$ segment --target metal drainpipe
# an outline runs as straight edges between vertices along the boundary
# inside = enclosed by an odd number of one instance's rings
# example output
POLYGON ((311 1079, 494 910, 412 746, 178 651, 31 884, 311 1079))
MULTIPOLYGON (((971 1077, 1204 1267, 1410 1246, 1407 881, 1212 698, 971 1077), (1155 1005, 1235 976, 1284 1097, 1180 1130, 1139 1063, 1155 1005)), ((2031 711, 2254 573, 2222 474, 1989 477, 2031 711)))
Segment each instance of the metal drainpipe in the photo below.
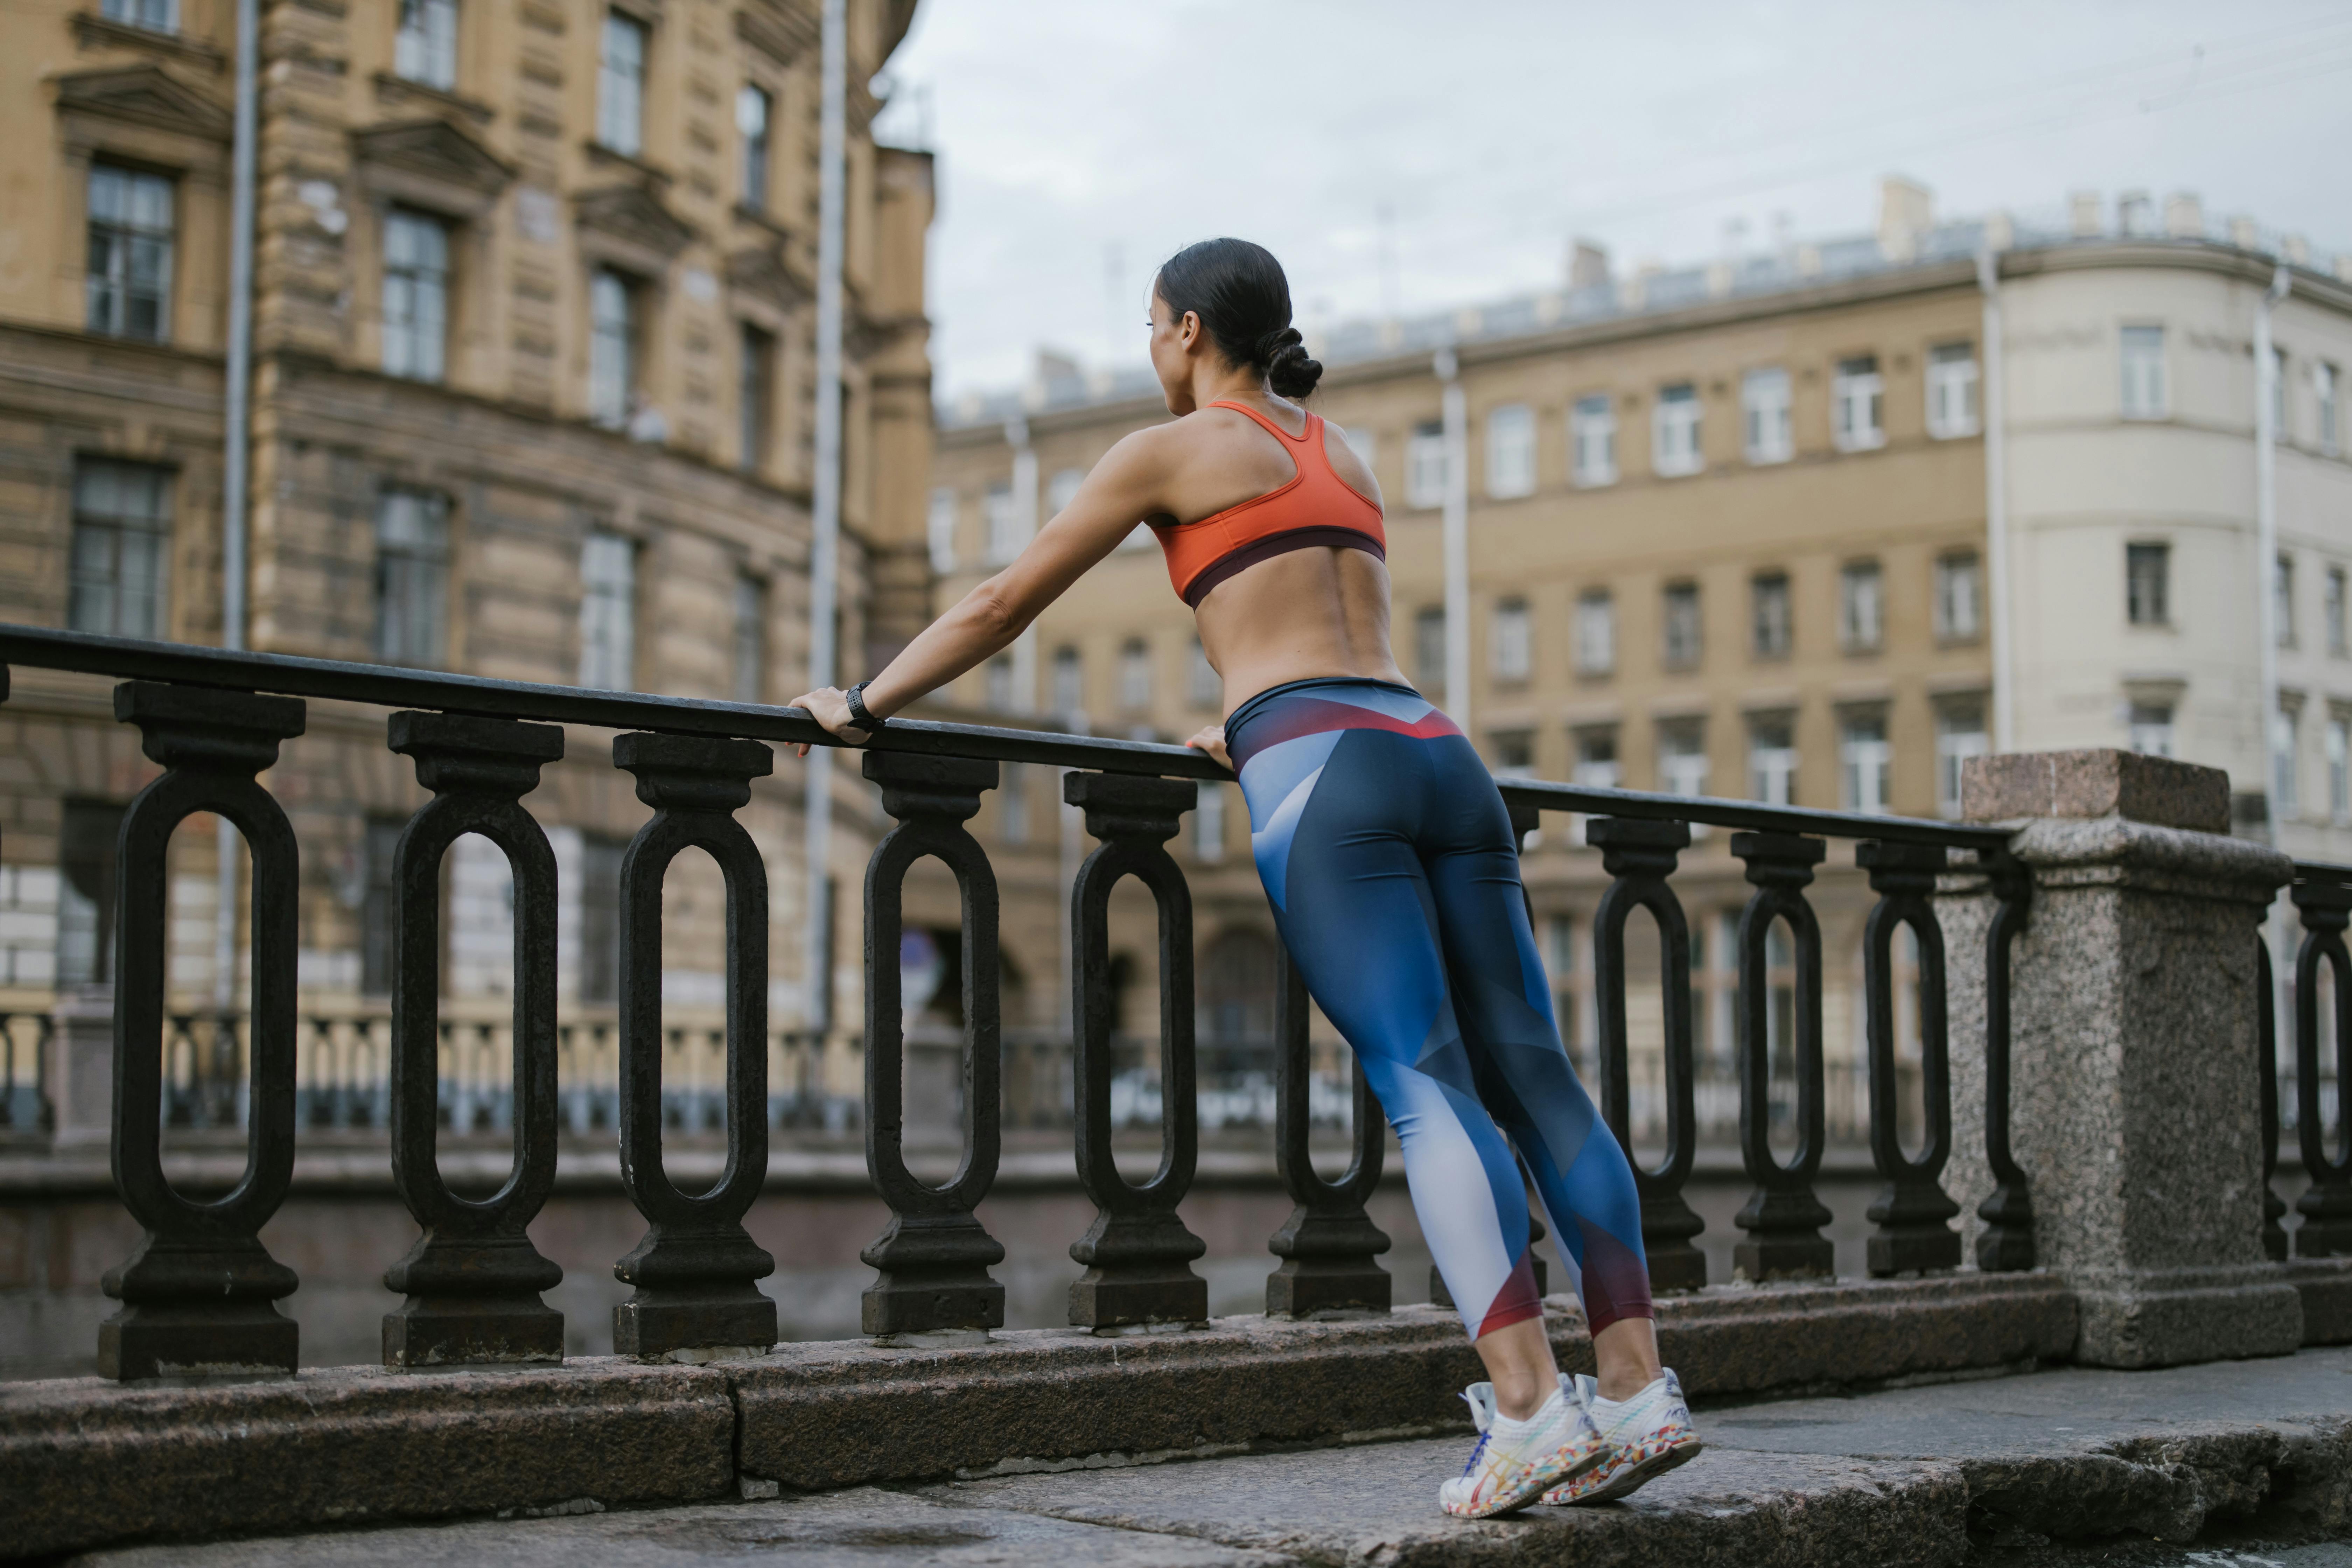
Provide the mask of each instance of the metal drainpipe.
POLYGON ((1471 731, 1470 698, 1471 692, 1470 618, 1467 517, 1466 397, 1458 379, 1458 359, 1452 346, 1438 350, 1432 365, 1442 384, 1445 479, 1443 517, 1443 552, 1444 577, 1445 677, 1444 708, 1455 725, 1467 734, 1471 731))
POLYGON ((2273 737, 2279 711, 2276 598, 2277 528, 2274 465, 2276 432, 2273 416, 2276 374, 2272 330, 2273 310, 2289 295, 2291 269, 2281 262, 2257 304, 2253 337, 2256 379, 2255 439, 2257 495, 2255 584, 2257 597, 2258 674, 2261 715, 2258 730, 2267 807, 2264 814, 2267 840, 2275 847, 2279 841, 2278 802, 2274 797, 2278 754, 2273 737))
POLYGON ((2005 471, 2005 389, 1998 255, 1989 247, 1977 255, 1977 278, 1983 301, 1981 322, 1983 379, 1981 386, 1987 527, 1986 583, 1991 637, 1993 744, 1996 752, 2010 752, 2017 750, 2013 605, 2011 590, 2005 471))
MULTIPOLYGON (((252 316, 257 169, 258 0, 239 0, 236 10, 229 300, 226 352, 223 468, 222 647, 240 651, 247 647, 252 316)), ((216 817, 216 895, 214 988, 215 1006, 225 1011, 235 1004, 240 836, 227 816, 216 817)))
MULTIPOLYGON (((838 554, 842 496, 842 363, 845 188, 846 0, 824 0, 823 17, 820 173, 812 513, 811 596, 809 638, 811 687, 819 689, 837 679, 836 632, 838 554)), ((823 1037, 834 1025, 830 979, 833 963, 829 869, 832 749, 816 746, 807 757, 804 857, 807 880, 803 1016, 811 1031, 823 1037)))

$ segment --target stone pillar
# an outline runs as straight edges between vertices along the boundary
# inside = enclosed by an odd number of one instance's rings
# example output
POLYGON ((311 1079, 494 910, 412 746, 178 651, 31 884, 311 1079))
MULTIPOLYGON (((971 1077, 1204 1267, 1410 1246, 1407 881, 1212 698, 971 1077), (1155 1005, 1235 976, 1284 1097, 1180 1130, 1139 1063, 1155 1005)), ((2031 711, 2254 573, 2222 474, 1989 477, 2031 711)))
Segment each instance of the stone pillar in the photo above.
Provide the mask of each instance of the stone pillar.
MULTIPOLYGON (((2010 851, 2032 876, 2031 919, 2011 950, 2011 1138, 2030 1185, 2036 1261, 2075 1287, 2080 1314, 2076 1360, 2093 1365, 2146 1367, 2294 1351, 2303 1340, 2297 1291, 2264 1256, 2254 926, 2291 871, 2286 856, 2229 835, 2230 795, 2223 772, 2129 752, 2105 750, 1999 756, 1968 763, 1962 785, 1966 816, 2014 828, 2010 851)), ((1978 1204, 1990 1190, 1983 1152, 1983 939, 1991 902, 1979 879, 1950 879, 1941 910, 1954 974, 1953 1035, 1957 1142, 1951 1184, 1973 1235, 1978 1204)))
POLYGON ((71 1151, 106 1152, 111 1142, 113 1084, 113 990, 110 984, 60 992, 54 1010, 55 1026, 47 1046, 47 1087, 54 1115, 54 1148, 60 1153, 71 1151))

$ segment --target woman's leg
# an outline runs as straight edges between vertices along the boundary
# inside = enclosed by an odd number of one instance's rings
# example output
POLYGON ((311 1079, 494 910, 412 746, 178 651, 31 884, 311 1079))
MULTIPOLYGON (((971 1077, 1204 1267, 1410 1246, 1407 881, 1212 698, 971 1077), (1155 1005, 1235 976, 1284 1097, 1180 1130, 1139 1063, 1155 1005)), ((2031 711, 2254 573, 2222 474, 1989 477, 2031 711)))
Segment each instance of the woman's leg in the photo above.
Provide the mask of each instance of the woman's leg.
POLYGON ((1555 1026, 1548 982, 1537 952, 1507 815, 1466 742, 1447 756, 1449 813, 1425 863, 1443 939, 1459 1026, 1478 1065, 1482 1095, 1527 1163, 1593 1332, 1602 1397, 1618 1399, 1660 1376, 1637 1195, 1628 1161, 1574 1074, 1555 1026))

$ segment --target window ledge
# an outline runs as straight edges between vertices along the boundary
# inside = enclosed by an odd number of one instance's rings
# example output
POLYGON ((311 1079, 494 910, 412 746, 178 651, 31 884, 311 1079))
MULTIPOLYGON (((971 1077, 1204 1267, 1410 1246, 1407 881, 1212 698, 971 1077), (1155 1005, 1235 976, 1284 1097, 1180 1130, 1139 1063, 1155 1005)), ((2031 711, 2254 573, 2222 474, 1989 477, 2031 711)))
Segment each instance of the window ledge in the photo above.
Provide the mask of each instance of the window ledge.
POLYGON ((672 174, 637 155, 623 153, 591 138, 583 144, 592 163, 622 167, 635 172, 657 187, 665 190, 675 181, 672 174))
POLYGON ((796 236, 796 231, 780 219, 770 210, 753 207, 739 200, 731 207, 732 216, 739 222, 763 231, 780 240, 793 240, 796 236))
POLYGON ((80 12, 71 18, 77 42, 85 47, 128 47, 146 50, 202 66, 216 74, 226 69, 227 62, 224 53, 208 43, 181 33, 165 33, 111 20, 92 12, 80 12))
POLYGON ((386 71, 377 71, 373 79, 378 103, 389 107, 425 107, 451 110, 464 115, 478 124, 488 125, 496 118, 496 111, 491 106, 448 90, 386 71))

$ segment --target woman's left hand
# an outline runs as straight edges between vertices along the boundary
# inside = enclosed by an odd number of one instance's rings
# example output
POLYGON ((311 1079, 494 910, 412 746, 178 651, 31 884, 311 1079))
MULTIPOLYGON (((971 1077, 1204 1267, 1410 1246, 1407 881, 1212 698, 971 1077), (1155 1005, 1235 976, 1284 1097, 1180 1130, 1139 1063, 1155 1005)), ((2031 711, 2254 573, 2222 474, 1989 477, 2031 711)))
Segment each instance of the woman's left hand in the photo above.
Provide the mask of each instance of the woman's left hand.
MULTIPOLYGON (((829 686, 794 698, 788 705, 807 711, 824 730, 853 746, 862 746, 870 740, 870 732, 854 723, 845 692, 836 688, 829 686)), ((805 757, 811 749, 806 743, 797 747, 797 756, 805 757)))

